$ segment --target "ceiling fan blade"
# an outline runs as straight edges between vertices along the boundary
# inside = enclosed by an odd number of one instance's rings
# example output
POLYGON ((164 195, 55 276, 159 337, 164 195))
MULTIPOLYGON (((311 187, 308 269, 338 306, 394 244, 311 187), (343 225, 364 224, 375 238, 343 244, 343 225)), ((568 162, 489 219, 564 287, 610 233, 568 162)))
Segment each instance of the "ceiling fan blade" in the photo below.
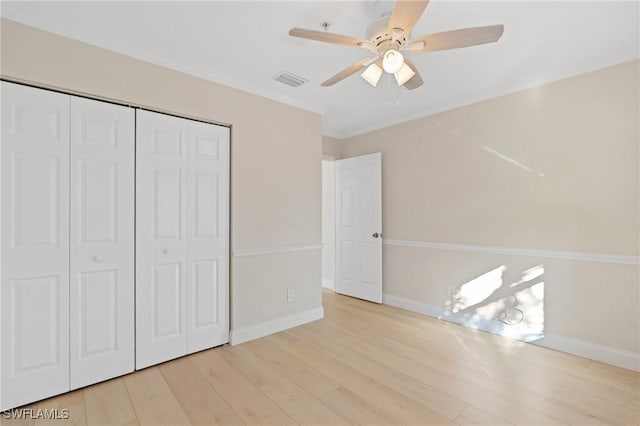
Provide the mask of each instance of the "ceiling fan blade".
POLYGON ((408 59, 405 56, 405 62, 415 73, 416 74, 403 85, 403 86, 409 90, 411 90, 415 89, 420 86, 423 85, 423 81, 417 69, 413 63, 408 59))
POLYGON ((432 34, 418 38, 407 43, 407 50, 423 52, 428 52, 453 49, 478 45, 495 42, 500 39, 504 31, 504 25, 487 26, 468 28, 432 34))
POLYGON ((348 67, 331 77, 320 85, 324 87, 331 86, 339 82, 366 67, 377 60, 377 57, 372 57, 370 58, 366 58, 348 67))
POLYGON ((370 41, 353 37, 347 36, 321 31, 317 31, 298 28, 292 28, 289 32, 289 36, 319 41, 334 44, 355 47, 361 47, 377 53, 375 46, 370 41))
POLYGON ((398 0, 390 17, 387 29, 390 35, 394 33, 394 28, 401 29, 403 35, 408 36, 428 5, 429 0, 398 0))

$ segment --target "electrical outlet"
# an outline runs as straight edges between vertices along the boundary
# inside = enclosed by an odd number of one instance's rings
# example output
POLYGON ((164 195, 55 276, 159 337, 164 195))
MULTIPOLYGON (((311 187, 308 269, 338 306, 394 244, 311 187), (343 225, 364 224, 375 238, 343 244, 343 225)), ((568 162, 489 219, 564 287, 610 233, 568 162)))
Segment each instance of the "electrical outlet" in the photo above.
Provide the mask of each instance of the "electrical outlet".
POLYGON ((287 302, 292 302, 294 299, 294 295, 293 290, 292 288, 288 288, 287 291, 287 302))

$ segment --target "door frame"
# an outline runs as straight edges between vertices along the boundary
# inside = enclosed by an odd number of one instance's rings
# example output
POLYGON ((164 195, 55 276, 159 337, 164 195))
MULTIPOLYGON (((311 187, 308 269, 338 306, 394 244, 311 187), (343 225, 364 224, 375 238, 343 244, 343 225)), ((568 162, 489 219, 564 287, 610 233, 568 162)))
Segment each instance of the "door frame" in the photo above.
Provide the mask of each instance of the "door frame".
POLYGON ((321 281, 322 287, 334 292, 336 291, 335 284, 336 277, 335 274, 335 225, 336 221, 335 196, 335 161, 340 158, 330 155, 322 155, 321 161, 322 169, 322 210, 321 214, 322 226, 322 240, 323 246, 321 256, 321 281), (325 238, 326 234, 325 229, 325 224, 328 220, 331 224, 331 230, 328 232, 332 234, 333 244, 327 245, 325 238), (325 277, 325 264, 327 257, 332 258, 332 273, 325 277), (331 182, 325 182, 325 164, 330 165, 330 172, 333 176, 328 180, 331 182), (325 183, 331 186, 330 194, 325 194, 326 187, 325 183), (325 205, 325 201, 329 201, 329 205, 325 205))

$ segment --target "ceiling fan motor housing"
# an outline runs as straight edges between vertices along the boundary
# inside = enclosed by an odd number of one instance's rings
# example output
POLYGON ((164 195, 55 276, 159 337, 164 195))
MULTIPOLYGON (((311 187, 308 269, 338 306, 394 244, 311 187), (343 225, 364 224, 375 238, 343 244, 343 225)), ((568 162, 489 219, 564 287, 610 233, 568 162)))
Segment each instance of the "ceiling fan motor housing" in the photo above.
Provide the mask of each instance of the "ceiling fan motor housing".
POLYGON ((405 43, 409 36, 409 34, 403 34, 394 41, 393 35, 388 31, 389 17, 385 17, 374 22, 367 28, 366 35, 367 39, 372 42, 377 49, 380 55, 383 55, 387 50, 392 49, 400 50, 400 49, 405 43))

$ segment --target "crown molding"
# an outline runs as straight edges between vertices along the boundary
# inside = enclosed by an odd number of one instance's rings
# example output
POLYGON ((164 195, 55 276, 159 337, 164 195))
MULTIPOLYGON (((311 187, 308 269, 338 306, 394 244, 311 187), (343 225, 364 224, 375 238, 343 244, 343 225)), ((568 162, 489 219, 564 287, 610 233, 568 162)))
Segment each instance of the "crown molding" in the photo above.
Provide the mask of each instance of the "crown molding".
POLYGON ((227 76, 219 74, 193 66, 186 65, 178 61, 165 58, 137 49, 106 36, 98 36, 89 32, 56 20, 37 11, 30 6, 24 5, 20 13, 2 12, 2 18, 10 20, 78 42, 107 50, 179 72, 203 79, 238 90, 322 115, 324 114, 325 108, 319 105, 294 99, 278 93, 256 87, 239 81, 227 76))

